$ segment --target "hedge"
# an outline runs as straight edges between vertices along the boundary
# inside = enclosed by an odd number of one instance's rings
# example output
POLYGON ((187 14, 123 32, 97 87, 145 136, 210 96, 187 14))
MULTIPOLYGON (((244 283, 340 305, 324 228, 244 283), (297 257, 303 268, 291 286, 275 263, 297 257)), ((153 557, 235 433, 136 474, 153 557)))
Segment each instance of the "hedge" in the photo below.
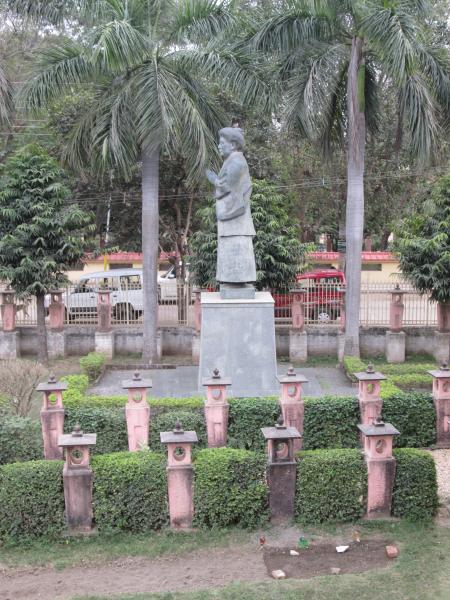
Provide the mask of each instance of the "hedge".
POLYGON ((5 540, 13 539, 17 541, 24 538, 31 538, 43 536, 53 537, 61 533, 64 527, 64 498, 62 472, 63 466, 63 461, 50 461, 40 460, 4 465, 0 469, 0 539, 5 540))
POLYGON ((99 378, 102 372, 104 366, 106 362, 107 358, 106 354, 96 352, 92 352, 81 358, 80 358, 79 362, 83 372, 89 377, 89 381, 93 382, 99 378))
POLYGON ((268 518, 268 492, 265 479, 266 467, 266 455, 240 449, 219 448, 201 450, 197 455, 194 466, 195 472, 194 499, 195 513, 194 522, 196 526, 205 527, 227 527, 235 525, 245 528, 252 528, 264 524, 268 518))
MULTIPOLYGON (((434 363, 414 362, 410 361, 398 364, 382 363, 377 363, 374 368, 389 378, 381 383, 382 397, 386 397, 400 390, 411 390, 420 388, 431 389, 431 376, 426 372, 437 367, 434 363)), ((351 381, 356 382, 354 373, 364 371, 367 367, 367 363, 358 358, 345 356, 343 362, 345 372, 351 381)))
POLYGON ((359 421, 359 409, 357 397, 347 397, 327 396, 320 398, 305 398, 303 445, 304 450, 324 448, 354 448, 358 446, 359 440, 357 425, 359 421))
POLYGON ((235 448, 239 448, 256 451, 264 451, 265 447, 265 442, 261 432, 261 428, 273 425, 278 417, 279 413, 279 406, 278 399, 274 397, 264 397, 260 398, 230 399, 228 431, 228 446, 235 448))
POLYGON ((391 423, 399 430, 401 435, 394 438, 394 443, 395 447, 417 448, 430 446, 436 442, 436 416, 431 393, 421 392, 399 392, 384 399, 383 404, 382 415, 384 420, 391 423))
POLYGON ((2 415, 0 419, 0 464, 12 463, 12 462, 36 460, 43 458, 43 443, 40 422, 27 417, 7 416, 2 415))
POLYGON ((143 532, 161 528, 168 523, 168 510, 166 468, 166 460, 165 456, 147 451, 129 453, 125 452, 93 457, 92 466, 94 472, 93 501, 94 518, 96 525, 100 531, 124 530, 131 532, 143 532))
POLYGON ((160 443, 160 431, 172 431, 177 420, 181 421, 184 431, 192 430, 196 431, 198 438, 198 443, 194 445, 193 449, 206 447, 207 443, 206 426, 203 414, 196 412, 180 411, 182 410, 162 413, 156 416, 151 422, 150 439, 150 448, 154 451, 166 454, 167 450, 166 446, 160 443))
POLYGON ((298 454, 297 465, 297 486, 295 504, 295 519, 299 522, 305 524, 318 524, 328 522, 338 522, 353 521, 362 517, 365 511, 367 491, 367 471, 363 455, 358 449, 335 449, 333 450, 323 450, 303 451, 298 454))
POLYGON ((89 433, 93 432, 97 433, 97 444, 92 450, 92 454, 103 454, 128 450, 128 442, 125 415, 123 408, 110 408, 82 405, 77 407, 67 408, 65 414, 64 428, 65 432, 70 433, 76 424, 80 424, 82 430, 89 433))
POLYGON ((431 519, 437 513, 438 503, 438 493, 435 462, 431 454, 422 450, 404 448, 394 450, 394 456, 397 460, 395 480, 393 494, 393 516, 399 517, 414 521, 431 519))

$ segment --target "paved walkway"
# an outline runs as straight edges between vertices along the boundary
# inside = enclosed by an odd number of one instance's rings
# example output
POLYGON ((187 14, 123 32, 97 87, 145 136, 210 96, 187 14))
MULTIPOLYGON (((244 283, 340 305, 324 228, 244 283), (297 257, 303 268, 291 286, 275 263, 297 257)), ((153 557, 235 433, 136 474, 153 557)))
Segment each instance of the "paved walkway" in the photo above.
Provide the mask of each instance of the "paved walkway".
MULTIPOLYGON (((150 370, 141 372, 142 378, 150 378, 153 384, 151 395, 155 397, 185 397, 203 395, 198 389, 198 366, 183 366, 174 368, 150 370)), ((304 395, 317 397, 327 395, 356 395, 357 389, 348 381, 343 372, 338 369, 330 367, 306 367, 304 368, 296 368, 296 372, 301 373, 309 380, 304 386, 304 395)), ((91 388, 90 393, 98 395, 113 395, 124 394, 120 383, 125 379, 131 379, 133 374, 132 370, 107 371, 97 386, 91 388)), ((287 370, 287 364, 278 364, 278 374, 284 374, 287 370)))

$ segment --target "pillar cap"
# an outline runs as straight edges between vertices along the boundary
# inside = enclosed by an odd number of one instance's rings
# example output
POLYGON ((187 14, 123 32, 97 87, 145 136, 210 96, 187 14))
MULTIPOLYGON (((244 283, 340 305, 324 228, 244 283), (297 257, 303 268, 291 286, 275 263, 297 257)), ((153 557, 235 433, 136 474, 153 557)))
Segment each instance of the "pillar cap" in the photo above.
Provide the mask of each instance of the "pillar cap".
POLYGON ((65 434, 59 435, 58 440, 58 446, 64 447, 83 446, 95 446, 97 433, 83 433, 80 428, 79 424, 76 424, 71 434, 65 434))
POLYGON ((309 381, 304 375, 300 374, 296 374, 294 369, 291 365, 286 374, 284 375, 277 376, 277 380, 281 383, 305 383, 309 381))
POLYGON ((298 430, 294 427, 288 427, 284 425, 283 417, 284 416, 280 415, 275 426, 273 427, 269 427, 261 428, 261 432, 266 440, 278 440, 299 439, 302 437, 298 430))
POLYGON ((196 431, 185 431, 181 428, 181 424, 178 420, 173 431, 164 432, 160 432, 160 440, 162 444, 174 444, 197 443, 198 441, 198 437, 196 431), (178 423, 180 427, 177 429, 178 423))
POLYGON ((50 374, 47 382, 43 382, 38 385, 36 389, 38 391, 47 392, 62 391, 67 390, 68 384, 65 382, 58 381, 54 375, 50 374))
POLYGON ((375 371, 372 363, 369 363, 365 371, 352 374, 360 381, 376 381, 385 380, 388 378, 380 372, 375 371))
POLYGON ((219 369, 215 368, 211 377, 202 378, 202 386, 231 386, 231 378, 223 377, 220 374, 219 369))
POLYGON ((122 381, 122 389, 137 389, 152 388, 152 379, 142 379, 139 371, 136 370, 133 375, 133 379, 129 380, 122 381))
POLYGON ((367 425, 358 424, 358 429, 367 437, 377 436, 400 435, 400 433, 392 424, 383 422, 379 417, 373 424, 367 425))
POLYGON ((399 283, 396 283, 396 284, 392 290, 391 289, 391 293, 399 295, 397 294, 399 294, 403 295, 407 293, 406 291, 401 289, 399 283))
POLYGON ((438 379, 443 378, 450 379, 450 370, 448 365, 445 361, 440 367, 438 370, 433 370, 427 371, 427 373, 438 379))

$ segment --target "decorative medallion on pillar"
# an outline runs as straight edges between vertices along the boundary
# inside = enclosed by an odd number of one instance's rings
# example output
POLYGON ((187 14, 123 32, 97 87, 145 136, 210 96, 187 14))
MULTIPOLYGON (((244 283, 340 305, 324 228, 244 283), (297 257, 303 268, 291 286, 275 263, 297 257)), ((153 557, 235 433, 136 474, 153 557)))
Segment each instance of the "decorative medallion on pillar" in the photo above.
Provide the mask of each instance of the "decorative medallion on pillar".
POLYGON ((381 381, 387 379, 384 375, 375 371, 373 365, 369 364, 365 372, 353 373, 359 383, 359 390, 358 395, 360 410, 361 424, 368 425, 374 422, 377 418, 381 416, 382 406, 382 400, 380 395, 381 391, 381 381))
MULTIPOLYGON (((306 377, 300 374, 296 374, 294 368, 290 367, 285 376, 278 376, 277 378, 281 385, 281 391, 280 402, 284 423, 289 427, 295 427, 302 437, 303 435, 304 403, 302 399, 302 385, 309 381, 306 377)), ((299 451, 302 447, 302 438, 294 439, 294 450, 299 451)))
POLYGON ((231 379, 221 376, 218 368, 214 369, 212 377, 208 378, 203 378, 202 385, 206 387, 205 412, 205 417, 207 429, 208 447, 225 447, 227 444, 227 437, 229 405, 227 399, 227 387, 231 386, 231 379))
POLYGON ((50 375, 48 381, 38 385, 36 389, 38 391, 43 392, 43 405, 40 413, 44 450, 44 457, 47 459, 62 459, 63 453, 58 441, 63 432, 64 426, 64 420, 63 393, 68 387, 67 383, 63 382, 57 381, 54 375, 50 375))

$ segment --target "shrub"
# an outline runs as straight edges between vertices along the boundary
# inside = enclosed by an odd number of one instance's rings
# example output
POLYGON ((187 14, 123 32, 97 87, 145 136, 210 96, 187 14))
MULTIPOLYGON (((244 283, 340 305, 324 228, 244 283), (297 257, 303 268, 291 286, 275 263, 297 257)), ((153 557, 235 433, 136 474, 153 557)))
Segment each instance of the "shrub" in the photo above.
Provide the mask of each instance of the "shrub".
POLYGON ((204 527, 226 527, 234 525, 246 528, 256 527, 266 522, 268 515, 268 491, 265 481, 266 459, 264 455, 245 450, 226 448, 200 450, 198 454, 194 465, 195 471, 194 501, 195 511, 195 524, 204 527))
POLYGON ((367 364, 360 359, 356 357, 348 356, 344 356, 343 365, 345 372, 352 382, 357 382, 356 378, 353 374, 357 372, 362 372, 367 368, 367 364))
POLYGON ((92 407, 82 405, 80 406, 66 409, 64 428, 67 433, 71 432, 76 424, 79 423, 83 431, 89 433, 97 433, 97 443, 92 452, 96 454, 103 454, 123 451, 128 449, 128 441, 126 423, 124 409, 114 408, 92 407))
POLYGON ((295 504, 295 516, 297 521, 307 524, 314 524, 337 521, 341 522, 358 520, 364 514, 367 491, 367 471, 363 456, 359 450, 347 449, 338 450, 320 450, 300 452, 298 458, 296 499, 295 504))
POLYGON ((159 452, 165 454, 167 450, 166 446, 160 443, 160 432, 173 430, 176 420, 181 421, 184 431, 192 430, 196 431, 199 440, 193 449, 207 446, 206 424, 203 414, 198 412, 189 412, 180 410, 162 413, 158 415, 152 420, 150 436, 150 446, 153 451, 159 452))
POLYGON ((430 375, 426 374, 416 373, 406 373, 404 374, 392 375, 389 380, 399 388, 403 390, 408 390, 422 388, 427 389, 431 389, 432 384, 432 380, 430 375))
POLYGON ((47 461, 42 460, 0 466, 0 539, 6 540, 10 539, 19 540, 25 538, 44 536, 55 536, 61 533, 64 526, 64 499, 62 473, 63 461, 47 461))
POLYGON ((27 417, 3 416, 0 420, 0 464, 34 460, 43 458, 43 444, 40 423, 37 421, 27 417))
POLYGON ((278 399, 271 397, 264 397, 262 398, 230 399, 228 434, 228 444, 230 447, 247 449, 257 451, 264 451, 265 446, 265 442, 261 432, 261 428, 273 425, 279 414, 279 408, 278 399))
POLYGON ((394 442, 397 447, 415 448, 420 447, 426 447, 434 443, 436 439, 436 418, 435 411, 431 394, 422 392, 399 392, 384 399, 383 404, 382 415, 384 420, 391 423, 399 430, 401 435, 394 438, 394 442))
POLYGON ((166 524, 168 520, 167 483, 166 476, 166 460, 164 456, 145 451, 131 453, 126 452, 93 457, 92 465, 94 473, 93 504, 95 522, 99 530, 124 530, 132 532, 144 532, 160 528, 166 524))
POLYGON ((76 375, 70 375, 62 377, 61 380, 67 382, 68 386, 68 390, 64 394, 65 397, 69 392, 78 392, 81 394, 85 393, 89 385, 89 380, 87 375, 82 375, 78 374, 76 375))
POLYGON ((25 417, 29 415, 31 408, 33 396, 37 385, 45 376, 46 370, 42 365, 34 361, 23 359, 13 359, 9 360, 2 360, 0 364, 0 394, 3 399, 4 408, 9 412, 14 415, 25 417))
POLYGON ((92 352, 79 359, 80 365, 83 371, 88 377, 91 382, 96 380, 100 377, 105 363, 107 359, 107 357, 104 353, 92 352))
POLYGON ((357 398, 353 397, 339 397, 328 396, 321 398, 305 398, 303 449, 308 450, 322 448, 354 448, 358 446, 359 440, 357 425, 359 421, 359 408, 357 398))
POLYGON ((394 450, 394 455, 397 461, 396 475, 393 494, 393 515, 415 521, 431 519, 437 512, 438 504, 436 469, 433 457, 426 451, 405 448, 394 450))

